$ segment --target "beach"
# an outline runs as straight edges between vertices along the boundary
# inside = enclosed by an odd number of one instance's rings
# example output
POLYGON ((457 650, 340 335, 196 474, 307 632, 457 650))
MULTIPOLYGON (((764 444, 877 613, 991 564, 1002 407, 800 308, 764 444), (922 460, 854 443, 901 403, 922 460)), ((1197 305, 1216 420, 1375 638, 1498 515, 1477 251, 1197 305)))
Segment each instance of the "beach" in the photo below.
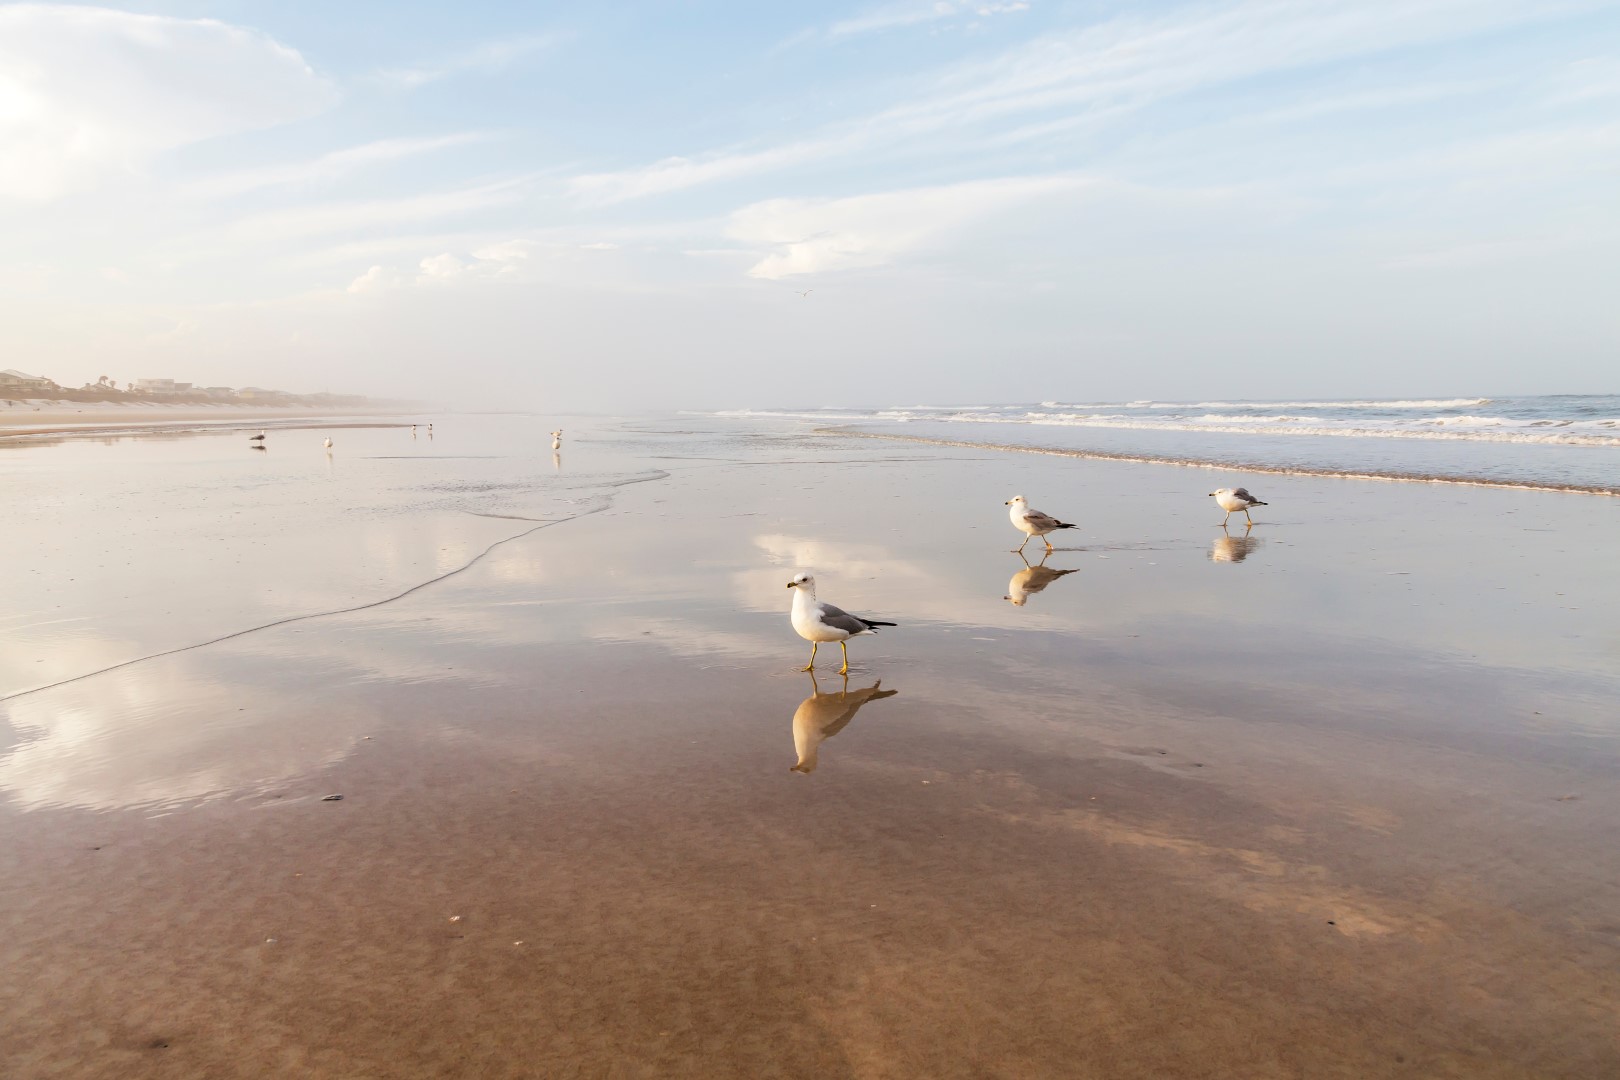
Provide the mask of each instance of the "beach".
POLYGON ((1581 1077, 1620 1075, 1620 582, 1612 568, 1618 499, 1565 491, 1196 468, 817 432, 814 419, 446 417, 430 442, 399 427, 335 427, 330 459, 316 430, 277 433, 254 455, 237 432, 46 441, 0 447, 11 513, 0 658, 0 1072, 9 1077, 448 1076, 1581 1077), (811 652, 789 627, 787 579, 812 570, 824 601, 900 625, 850 640, 847 685, 834 646, 811 652), (1080 526, 1017 554, 1004 502, 1014 495, 1080 526), (1245 484, 1269 504, 1224 529, 1210 490, 1245 484))

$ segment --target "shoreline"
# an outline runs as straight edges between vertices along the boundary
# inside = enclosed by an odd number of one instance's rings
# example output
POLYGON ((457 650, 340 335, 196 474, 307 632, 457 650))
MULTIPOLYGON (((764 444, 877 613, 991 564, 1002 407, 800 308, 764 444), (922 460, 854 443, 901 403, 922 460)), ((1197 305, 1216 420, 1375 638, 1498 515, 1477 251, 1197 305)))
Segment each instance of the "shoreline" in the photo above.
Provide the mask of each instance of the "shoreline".
POLYGON ((342 427, 393 426, 384 419, 423 415, 395 409, 341 409, 325 410, 314 407, 262 408, 235 406, 166 405, 143 403, 83 409, 53 408, 0 410, 0 440, 103 436, 133 434, 167 434, 229 430, 253 425, 295 430, 307 422, 325 420, 355 420, 342 427))
POLYGON ((1530 480, 1500 481, 1479 478, 1440 476, 1372 471, 1351 471, 1305 466, 1283 466, 1246 462, 1191 459, 1170 456, 945 439, 926 436, 866 431, 850 427, 818 427, 813 429, 814 434, 900 441, 928 445, 1131 463, 1246 472, 1283 476, 1306 476, 1402 483, 1441 484, 1499 489, 1620 497, 1620 486, 1582 485, 1530 480))

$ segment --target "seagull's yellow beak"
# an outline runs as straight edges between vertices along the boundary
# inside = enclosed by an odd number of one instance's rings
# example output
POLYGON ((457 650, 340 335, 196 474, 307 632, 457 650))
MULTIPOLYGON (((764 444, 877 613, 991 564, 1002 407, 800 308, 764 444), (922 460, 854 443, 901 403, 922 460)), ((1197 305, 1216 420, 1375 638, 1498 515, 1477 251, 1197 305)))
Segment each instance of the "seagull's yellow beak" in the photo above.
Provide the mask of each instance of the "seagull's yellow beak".
POLYGON ((796 585, 796 583, 791 581, 785 584, 787 588, 794 588, 796 585))

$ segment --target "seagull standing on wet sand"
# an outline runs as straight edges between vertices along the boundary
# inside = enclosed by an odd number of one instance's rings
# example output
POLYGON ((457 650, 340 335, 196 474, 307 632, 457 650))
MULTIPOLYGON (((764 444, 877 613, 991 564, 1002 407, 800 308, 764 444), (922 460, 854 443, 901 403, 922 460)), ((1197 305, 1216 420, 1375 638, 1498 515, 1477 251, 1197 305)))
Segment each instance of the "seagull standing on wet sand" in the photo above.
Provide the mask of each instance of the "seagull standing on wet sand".
POLYGON ((1026 534, 1026 539, 1016 551, 1021 554, 1030 537, 1041 536, 1048 551, 1054 550, 1050 540, 1045 540, 1046 534, 1056 530, 1076 528, 1076 525, 1062 522, 1052 516, 1029 508, 1024 496, 1018 494, 1004 504, 1010 507, 1009 516, 1013 525, 1026 534))
POLYGON ((333 445, 332 439, 329 436, 324 439, 324 448, 327 452, 331 452, 333 445))
POLYGON ((561 442, 562 430, 559 429, 552 432, 551 435, 553 440, 552 448, 555 452, 561 449, 561 442))
POLYGON ((263 442, 266 438, 266 433, 262 428, 261 431, 258 435, 250 437, 250 442, 263 442))
POLYGON ((1208 494, 1216 499, 1218 504, 1227 514, 1222 523, 1224 529, 1232 512, 1243 511, 1250 525, 1254 524, 1248 511, 1251 506, 1264 506, 1268 504, 1255 498, 1244 488, 1222 488, 1208 494))
POLYGON ((809 664, 800 670, 812 672, 819 643, 837 641, 843 651, 843 665, 839 674, 848 674, 847 643, 849 637, 876 632, 875 628, 882 626, 894 627, 895 623, 870 620, 851 615, 834 606, 816 601, 814 577, 804 573, 798 573, 785 586, 795 590, 790 617, 792 626, 801 637, 814 643, 809 664))

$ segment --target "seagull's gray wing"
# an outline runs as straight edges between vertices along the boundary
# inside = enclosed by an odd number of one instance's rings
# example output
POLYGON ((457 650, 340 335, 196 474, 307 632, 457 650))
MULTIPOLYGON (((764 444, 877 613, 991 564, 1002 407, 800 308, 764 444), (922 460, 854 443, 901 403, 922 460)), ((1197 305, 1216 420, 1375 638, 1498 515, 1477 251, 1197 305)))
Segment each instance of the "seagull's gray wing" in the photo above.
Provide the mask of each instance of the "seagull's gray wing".
POLYGON ((1033 510, 1028 510, 1025 516, 1028 522, 1038 527, 1056 527, 1062 524, 1059 520, 1045 513, 1033 510))
POLYGON ((1248 492, 1246 488, 1238 488, 1233 490, 1232 494, 1236 497, 1248 502, 1256 502, 1257 500, 1248 492))
POLYGON ((820 620, 823 624, 846 632, 852 635, 861 633, 871 628, 865 620, 849 614, 841 609, 829 604, 821 603, 820 620))

